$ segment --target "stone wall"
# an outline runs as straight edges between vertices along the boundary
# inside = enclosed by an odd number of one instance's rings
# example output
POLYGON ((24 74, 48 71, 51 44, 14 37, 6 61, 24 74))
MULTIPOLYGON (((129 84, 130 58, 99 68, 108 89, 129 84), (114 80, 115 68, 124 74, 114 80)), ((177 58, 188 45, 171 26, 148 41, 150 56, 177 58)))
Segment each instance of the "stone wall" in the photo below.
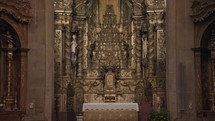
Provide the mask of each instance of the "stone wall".
POLYGON ((54 90, 53 92, 54 84, 53 86, 54 80, 54 63, 53 48, 54 28, 53 30, 54 22, 53 24, 54 19, 53 4, 54 6, 53 0, 30 0, 32 8, 31 12, 33 17, 31 22, 29 23, 28 34, 28 47, 30 50, 28 54, 28 74, 27 101, 27 114, 25 118, 26 121, 51 121, 52 115, 53 96, 54 90))
POLYGON ((190 16, 192 13, 191 8, 192 4, 192 0, 168 0, 167 3, 167 41, 167 103, 171 118, 172 121, 197 121, 196 117, 195 102, 195 89, 194 66, 194 52, 190 49, 194 47, 194 25, 192 20, 190 16))

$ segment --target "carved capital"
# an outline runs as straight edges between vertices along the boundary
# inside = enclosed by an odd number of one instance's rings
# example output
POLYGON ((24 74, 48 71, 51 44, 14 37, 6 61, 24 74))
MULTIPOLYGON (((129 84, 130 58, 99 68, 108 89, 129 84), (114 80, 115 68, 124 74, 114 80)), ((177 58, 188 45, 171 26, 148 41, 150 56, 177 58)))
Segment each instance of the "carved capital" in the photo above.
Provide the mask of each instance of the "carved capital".
POLYGON ((156 18, 156 13, 154 12, 149 12, 148 14, 149 24, 153 24, 152 25, 156 24, 157 20, 156 21, 157 16, 156 18))
POLYGON ((55 24, 58 25, 67 25, 71 23, 71 11, 55 11, 55 24))
POLYGON ((54 0, 54 6, 55 10, 66 10, 64 11, 72 10, 73 1, 71 0, 54 0))
POLYGON ((147 6, 147 11, 163 11, 165 8, 165 1, 163 0, 146 0, 147 5, 148 7, 147 6))

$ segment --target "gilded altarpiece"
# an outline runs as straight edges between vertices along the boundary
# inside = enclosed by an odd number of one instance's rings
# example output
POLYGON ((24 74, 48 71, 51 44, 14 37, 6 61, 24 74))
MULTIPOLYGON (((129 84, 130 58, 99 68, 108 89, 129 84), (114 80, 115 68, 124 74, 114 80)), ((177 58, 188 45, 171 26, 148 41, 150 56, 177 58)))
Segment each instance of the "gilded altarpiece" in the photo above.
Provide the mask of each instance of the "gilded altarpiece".
POLYGON ((166 46, 164 26, 165 14, 165 4, 163 0, 85 0, 55 0, 55 93, 57 101, 57 106, 60 111, 74 110, 77 115, 82 113, 82 109, 83 103, 103 103, 107 102, 118 103, 128 103, 135 102, 140 105, 144 101, 148 101, 155 107, 159 108, 163 105, 165 105, 165 74, 166 46))

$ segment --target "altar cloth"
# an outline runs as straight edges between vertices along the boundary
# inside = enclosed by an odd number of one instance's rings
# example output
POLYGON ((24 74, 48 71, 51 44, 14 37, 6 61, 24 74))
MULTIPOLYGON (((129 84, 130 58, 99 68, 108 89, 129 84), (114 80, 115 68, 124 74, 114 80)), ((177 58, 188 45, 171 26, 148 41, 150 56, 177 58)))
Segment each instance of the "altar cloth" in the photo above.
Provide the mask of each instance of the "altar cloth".
POLYGON ((84 103, 83 106, 83 111, 88 110, 132 110, 139 111, 139 108, 137 103, 84 103))
POLYGON ((138 121, 138 114, 139 108, 137 103, 84 103, 83 106, 84 117, 84 121, 138 121))

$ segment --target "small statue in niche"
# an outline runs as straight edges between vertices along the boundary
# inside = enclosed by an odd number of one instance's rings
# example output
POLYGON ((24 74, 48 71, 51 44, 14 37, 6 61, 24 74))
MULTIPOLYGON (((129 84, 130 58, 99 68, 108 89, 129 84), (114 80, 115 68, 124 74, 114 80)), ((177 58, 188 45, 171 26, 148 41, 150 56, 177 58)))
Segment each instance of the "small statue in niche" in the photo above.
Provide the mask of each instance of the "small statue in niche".
POLYGON ((90 46, 88 50, 89 54, 88 55, 88 57, 91 61, 93 57, 93 52, 95 49, 95 43, 94 41, 91 45, 90 43, 90 46))
POLYGON ((71 61, 74 62, 77 60, 77 56, 78 46, 76 38, 76 37, 75 33, 72 37, 71 46, 71 61))
POLYGON ((148 42, 147 39, 145 35, 143 35, 142 38, 143 52, 143 57, 144 59, 147 58, 147 53, 148 49, 147 51, 148 42))
POLYGON ((8 31, 7 30, 6 34, 2 34, 3 38, 4 37, 6 38, 2 40, 5 40, 7 43, 9 48, 12 48, 15 43, 13 42, 13 38, 10 32, 8 31))
POLYGON ((147 25, 148 24, 144 23, 141 28, 140 32, 142 44, 143 50, 143 59, 147 58, 147 50, 148 52, 147 48, 148 44, 147 35, 148 30, 147 29, 147 25))
POLYGON ((129 43, 128 45, 124 40, 123 45, 124 43, 124 48, 126 52, 126 57, 128 60, 131 56, 131 50, 130 52, 131 48, 129 47, 129 43))

